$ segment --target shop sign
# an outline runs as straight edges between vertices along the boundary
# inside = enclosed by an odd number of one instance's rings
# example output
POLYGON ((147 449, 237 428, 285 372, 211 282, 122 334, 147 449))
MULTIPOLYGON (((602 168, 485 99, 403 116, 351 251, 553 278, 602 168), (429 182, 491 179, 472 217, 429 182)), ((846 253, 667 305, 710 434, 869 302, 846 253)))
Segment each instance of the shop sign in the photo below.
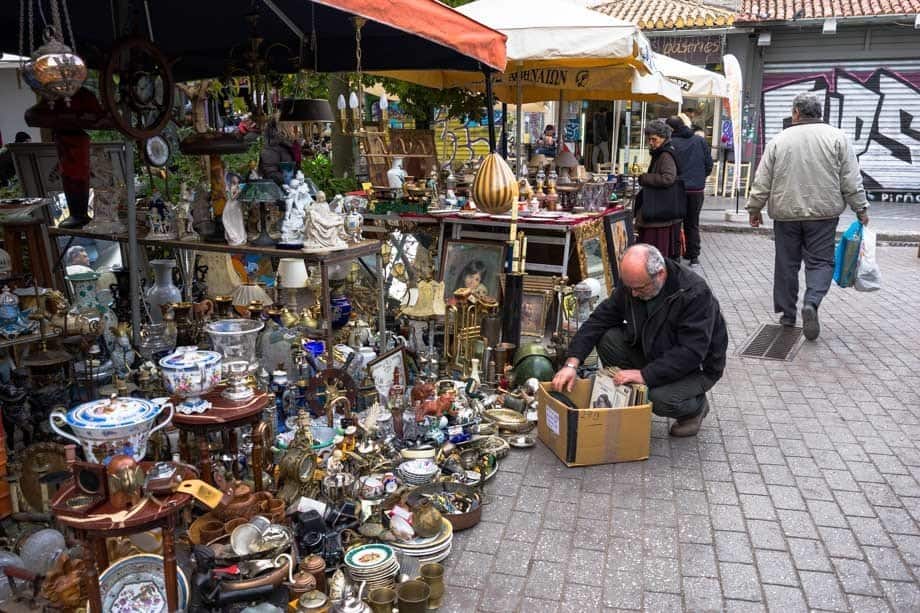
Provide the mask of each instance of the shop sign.
POLYGON ((723 49, 721 36, 703 36, 685 37, 663 36, 651 38, 652 49, 656 52, 687 63, 700 66, 722 62, 723 49))

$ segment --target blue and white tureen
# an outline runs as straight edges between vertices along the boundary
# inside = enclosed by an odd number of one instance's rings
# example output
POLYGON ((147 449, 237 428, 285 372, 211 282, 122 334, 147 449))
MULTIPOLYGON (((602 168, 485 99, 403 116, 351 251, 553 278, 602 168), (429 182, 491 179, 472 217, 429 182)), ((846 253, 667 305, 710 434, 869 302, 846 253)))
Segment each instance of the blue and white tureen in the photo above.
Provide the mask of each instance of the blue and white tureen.
POLYGON ((51 427, 58 435, 82 445, 87 460, 96 463, 106 463, 112 456, 122 454, 130 456, 140 462, 146 454, 147 442, 150 434, 167 426, 172 418, 174 406, 170 403, 158 404, 144 399, 112 396, 113 397, 80 404, 68 411, 58 408, 52 411, 49 418, 51 427), (155 427, 155 421, 166 408, 170 415, 155 427), (68 434, 59 427, 58 423, 67 425, 74 434, 68 434))
POLYGON ((176 410, 183 414, 203 413, 211 407, 211 403, 201 397, 220 383, 221 377, 222 355, 215 351, 198 350, 194 347, 180 347, 173 353, 159 360, 159 364, 165 388, 169 394, 183 398, 183 402, 177 405, 176 410))

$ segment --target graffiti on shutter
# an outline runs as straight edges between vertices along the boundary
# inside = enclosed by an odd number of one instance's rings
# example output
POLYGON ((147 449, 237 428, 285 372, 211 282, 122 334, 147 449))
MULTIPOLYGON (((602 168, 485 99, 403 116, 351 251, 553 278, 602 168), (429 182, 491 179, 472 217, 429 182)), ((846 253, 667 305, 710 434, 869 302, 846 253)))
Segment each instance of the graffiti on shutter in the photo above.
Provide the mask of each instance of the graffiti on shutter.
POLYGON ((814 92, 825 104, 825 121, 844 130, 853 143, 858 156, 865 186, 871 201, 920 203, 920 70, 898 71, 881 68, 870 71, 835 68, 828 70, 818 68, 811 72, 801 70, 794 72, 769 72, 765 74, 761 109, 763 142, 767 142, 789 124, 793 98, 803 92, 814 92))

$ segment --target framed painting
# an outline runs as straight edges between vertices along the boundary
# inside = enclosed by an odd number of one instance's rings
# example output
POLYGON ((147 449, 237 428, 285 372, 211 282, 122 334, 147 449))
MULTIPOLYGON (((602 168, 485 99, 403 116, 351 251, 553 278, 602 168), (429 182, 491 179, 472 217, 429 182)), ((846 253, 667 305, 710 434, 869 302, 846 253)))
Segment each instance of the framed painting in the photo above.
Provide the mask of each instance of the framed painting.
POLYGON ((553 294, 547 291, 529 291, 525 289, 522 294, 521 319, 521 334, 526 336, 535 337, 542 340, 545 336, 547 321, 551 307, 553 294))
POLYGON ((398 372, 400 385, 407 387, 407 372, 405 356, 405 346, 401 345, 368 363, 367 368, 376 388, 383 406, 387 405, 391 388, 394 381, 394 373, 398 372))
POLYGON ((502 243, 486 241, 466 240, 446 240, 442 252, 438 279, 444 283, 445 301, 452 298, 455 290, 466 287, 478 294, 500 299, 500 277, 504 271, 506 246, 502 243))
POLYGON ((612 271, 613 265, 608 256, 607 241, 605 234, 604 222, 601 218, 576 225, 573 231, 576 241, 576 247, 580 276, 582 280, 592 278, 597 280, 601 285, 604 298, 613 291, 614 283, 612 271))
POLYGON ((608 248, 608 254, 610 261, 610 271, 613 277, 614 286, 619 280, 619 268, 620 262, 626 249, 635 242, 632 212, 624 209, 609 214, 604 217, 605 232, 608 248))

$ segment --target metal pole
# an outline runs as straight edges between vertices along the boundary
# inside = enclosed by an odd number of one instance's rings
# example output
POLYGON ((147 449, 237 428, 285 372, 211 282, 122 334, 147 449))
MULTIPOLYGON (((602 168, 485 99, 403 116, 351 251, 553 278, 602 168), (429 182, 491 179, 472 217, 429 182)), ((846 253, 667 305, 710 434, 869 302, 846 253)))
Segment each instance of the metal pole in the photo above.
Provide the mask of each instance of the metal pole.
POLYGON ((132 333, 135 345, 139 342, 139 337, 141 321, 139 268, 140 262, 137 232, 137 222, 136 199, 134 175, 134 142, 127 139, 124 143, 126 162, 126 173, 125 177, 128 215, 127 219, 128 233, 128 258, 129 280, 131 295, 131 309, 132 333))
POLYGON ((496 152, 496 142, 495 127, 493 107, 494 101, 493 88, 490 69, 487 68, 483 70, 485 77, 485 88, 486 104, 488 116, 488 129, 490 153, 496 152))
POLYGON ((508 157, 508 142, 507 119, 508 115, 507 110, 507 103, 502 102, 501 108, 502 112, 502 119, 501 144, 501 152, 503 157, 507 159, 508 157))
POLYGON ((516 102, 516 157, 518 164, 518 172, 519 176, 526 176, 526 161, 522 159, 523 153, 523 113, 522 104, 523 96, 522 85, 520 79, 520 72, 517 73, 516 102))

